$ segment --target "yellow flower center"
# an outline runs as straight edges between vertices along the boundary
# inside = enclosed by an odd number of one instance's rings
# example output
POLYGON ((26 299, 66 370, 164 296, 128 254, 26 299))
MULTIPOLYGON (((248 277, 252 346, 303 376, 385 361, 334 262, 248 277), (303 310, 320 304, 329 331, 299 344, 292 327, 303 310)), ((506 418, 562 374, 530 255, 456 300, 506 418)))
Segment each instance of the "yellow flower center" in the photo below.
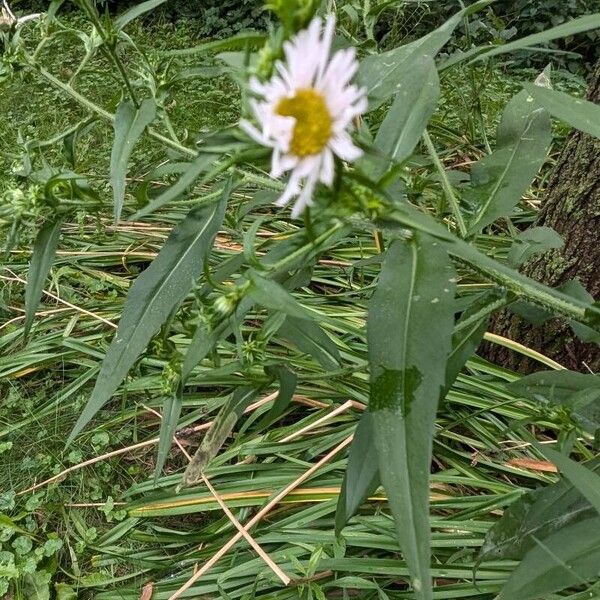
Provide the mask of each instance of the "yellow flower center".
POLYGON ((298 89, 293 97, 283 99, 277 104, 276 112, 281 115, 293 117, 295 121, 290 147, 290 151, 297 156, 302 157, 319 153, 331 138, 332 119, 323 96, 312 88, 298 89))

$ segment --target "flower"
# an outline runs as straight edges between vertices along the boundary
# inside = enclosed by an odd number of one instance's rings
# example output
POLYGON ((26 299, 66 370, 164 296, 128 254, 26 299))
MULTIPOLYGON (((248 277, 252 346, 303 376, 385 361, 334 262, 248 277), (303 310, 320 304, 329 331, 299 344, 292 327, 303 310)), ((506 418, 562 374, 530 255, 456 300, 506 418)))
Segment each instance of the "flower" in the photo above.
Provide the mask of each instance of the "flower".
POLYGON ((273 149, 270 176, 276 178, 291 170, 288 184, 276 204, 283 207, 296 197, 291 216, 297 217, 312 201, 312 195, 318 182, 331 186, 334 178, 334 155, 345 161, 355 161, 363 152, 352 143, 349 133, 355 119, 367 110, 366 90, 350 83, 358 68, 354 47, 340 50, 331 55, 331 47, 335 26, 335 17, 329 16, 323 28, 321 18, 314 18, 307 28, 284 44, 285 63, 277 62, 275 66, 276 72, 268 82, 262 83, 255 78, 250 80, 250 88, 260 99, 251 100, 252 109, 261 129, 244 120, 239 125, 256 141, 273 149))

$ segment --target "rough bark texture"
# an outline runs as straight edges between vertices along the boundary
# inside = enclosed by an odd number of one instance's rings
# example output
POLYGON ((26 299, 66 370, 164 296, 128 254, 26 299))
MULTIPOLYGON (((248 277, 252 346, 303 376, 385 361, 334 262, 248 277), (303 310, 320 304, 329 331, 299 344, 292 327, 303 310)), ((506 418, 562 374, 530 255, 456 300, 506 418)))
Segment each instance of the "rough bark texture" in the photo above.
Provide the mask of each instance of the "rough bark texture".
MULTIPOLYGON (((548 183, 542 208, 534 225, 552 227, 563 237, 565 244, 562 249, 549 252, 532 259, 523 266, 521 272, 554 288, 576 277, 596 300, 600 299, 600 140, 574 130, 567 139, 548 183)), ((491 326, 492 331, 524 344, 539 351, 573 370, 600 372, 600 347, 595 344, 584 344, 576 338, 567 324, 557 319, 549 321, 540 327, 535 327, 518 317, 505 312, 497 315, 491 326)), ((540 364, 499 346, 488 344, 482 349, 485 357, 496 363, 521 372, 530 372, 543 368, 540 364)), ((600 63, 598 63, 589 85, 587 99, 600 104, 600 63)))

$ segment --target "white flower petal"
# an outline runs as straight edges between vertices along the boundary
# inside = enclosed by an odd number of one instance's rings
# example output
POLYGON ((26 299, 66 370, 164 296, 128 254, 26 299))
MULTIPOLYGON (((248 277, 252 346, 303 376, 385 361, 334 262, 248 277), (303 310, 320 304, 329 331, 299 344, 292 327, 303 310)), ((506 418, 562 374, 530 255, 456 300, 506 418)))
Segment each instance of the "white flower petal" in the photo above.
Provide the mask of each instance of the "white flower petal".
POLYGON ((253 139, 259 143, 266 146, 270 146, 271 144, 267 138, 252 124, 248 120, 242 119, 239 124, 241 129, 246 133, 253 139))
MULTIPOLYGON (((249 87, 259 100, 251 100, 250 105, 258 123, 258 128, 244 120, 240 124, 241 128, 260 144, 273 148, 270 176, 275 179, 290 171, 289 179, 283 192, 276 202, 277 206, 284 206, 295 198, 292 214, 295 218, 310 204, 317 184, 332 186, 335 178, 335 155, 346 161, 354 161, 363 154, 352 142, 349 132, 354 126, 354 120, 367 110, 366 90, 350 83, 358 68, 355 49, 351 48, 337 51, 332 55, 331 49, 335 32, 335 17, 328 16, 324 25, 320 18, 313 19, 309 26, 283 45, 285 61, 275 64, 275 72, 269 81, 261 82, 254 78, 250 82, 249 87), (313 92, 325 101, 325 118, 330 117, 331 136, 316 154, 295 155, 291 147, 311 147, 312 138, 303 141, 303 145, 292 145, 295 133, 301 131, 295 119, 307 118, 300 112, 290 111, 296 116, 282 116, 278 111, 282 99, 295 99, 300 90, 313 92)), ((317 117, 323 118, 323 114, 311 113, 317 117)))
POLYGON ((321 167, 320 172, 320 182, 330 187, 333 183, 335 173, 334 166, 334 156, 332 151, 327 147, 323 152, 321 167))
POLYGON ((349 136, 344 131, 333 136, 329 143, 329 146, 337 156, 346 161, 353 162, 362 156, 362 150, 361 150, 353 144, 349 136))

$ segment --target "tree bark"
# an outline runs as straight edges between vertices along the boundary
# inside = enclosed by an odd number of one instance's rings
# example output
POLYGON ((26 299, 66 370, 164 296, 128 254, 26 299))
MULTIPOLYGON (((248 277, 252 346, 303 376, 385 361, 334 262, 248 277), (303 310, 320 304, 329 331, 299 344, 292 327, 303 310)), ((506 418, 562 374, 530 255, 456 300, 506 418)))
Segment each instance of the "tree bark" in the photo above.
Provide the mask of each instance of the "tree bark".
MULTIPOLYGON (((548 182, 542 206, 534 225, 552 227, 563 237, 565 244, 561 249, 551 251, 533 258, 522 267, 521 272, 554 288, 576 277, 596 300, 600 299, 600 140, 578 131, 572 131, 568 137, 548 182)), ((506 311, 497 315, 491 323, 490 330, 537 350, 572 370, 600 372, 600 346, 579 341, 565 322, 554 318, 538 328, 517 316, 506 311)), ((526 373, 543 368, 539 363, 497 345, 485 344, 481 352, 487 359, 511 369, 526 373)), ((587 99, 600 104, 600 65, 599 61, 589 83, 587 99)))

